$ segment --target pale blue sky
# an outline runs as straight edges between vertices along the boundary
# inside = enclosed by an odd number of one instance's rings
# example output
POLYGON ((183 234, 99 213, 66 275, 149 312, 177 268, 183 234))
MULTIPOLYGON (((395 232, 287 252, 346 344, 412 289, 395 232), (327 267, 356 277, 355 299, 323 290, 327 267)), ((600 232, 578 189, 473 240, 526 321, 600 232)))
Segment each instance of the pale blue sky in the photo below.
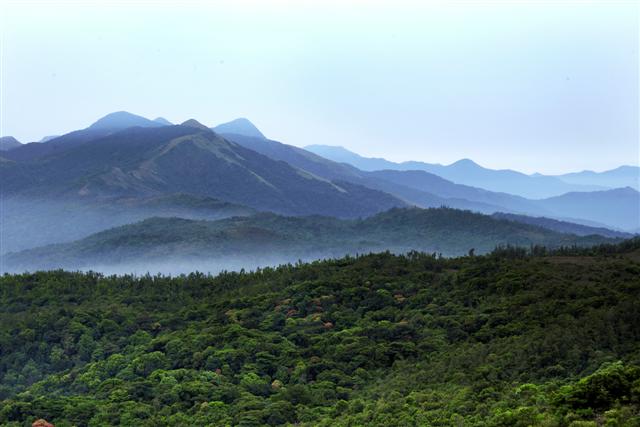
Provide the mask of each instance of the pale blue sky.
POLYGON ((361 154, 391 159, 448 163, 468 157, 487 167, 554 173, 586 169, 604 170, 623 164, 638 164, 638 77, 639 11, 637 2, 405 2, 401 1, 247 2, 140 2, 128 3, 28 2, 2 3, 0 27, 3 39, 1 112, 2 135, 13 135, 24 142, 85 127, 110 111, 125 110, 152 118, 160 115, 176 123, 192 117, 211 126, 243 115, 253 121, 267 136, 293 145, 323 144, 342 145, 361 154))

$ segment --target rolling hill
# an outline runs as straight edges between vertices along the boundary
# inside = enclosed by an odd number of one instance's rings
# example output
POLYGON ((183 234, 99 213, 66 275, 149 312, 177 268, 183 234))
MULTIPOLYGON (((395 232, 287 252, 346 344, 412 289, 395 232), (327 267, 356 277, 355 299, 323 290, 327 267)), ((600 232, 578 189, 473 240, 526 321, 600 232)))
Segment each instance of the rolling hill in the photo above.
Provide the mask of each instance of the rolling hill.
POLYGON ((613 241, 601 236, 580 237, 556 232, 540 227, 449 208, 427 209, 395 209, 361 220, 343 220, 326 217, 285 217, 273 214, 262 214, 211 221, 188 220, 179 218, 154 218, 97 233, 81 240, 66 244, 53 245, 9 254, 3 260, 8 270, 63 268, 117 268, 134 262, 139 265, 163 265, 168 269, 189 261, 190 268, 202 270, 231 260, 246 267, 302 259, 314 259, 377 251, 406 252, 412 250, 436 252, 451 256, 465 254, 472 249, 478 254, 487 252, 498 246, 510 245, 528 247, 532 245, 542 245, 550 247, 596 244, 613 241))

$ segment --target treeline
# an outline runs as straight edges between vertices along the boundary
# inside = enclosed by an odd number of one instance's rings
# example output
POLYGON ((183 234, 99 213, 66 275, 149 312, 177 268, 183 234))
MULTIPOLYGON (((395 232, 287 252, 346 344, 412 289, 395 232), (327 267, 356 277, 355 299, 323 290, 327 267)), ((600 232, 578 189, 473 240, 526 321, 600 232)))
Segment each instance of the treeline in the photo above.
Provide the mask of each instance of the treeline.
POLYGON ((152 276, 108 276, 58 271, 0 277, 0 425, 27 426, 40 417, 60 426, 292 425, 327 426, 491 425, 496 426, 631 426, 640 424, 640 249, 638 239, 591 249, 567 248, 513 257, 514 248, 501 248, 488 255, 446 258, 414 251, 402 256, 385 253, 261 269, 254 272, 226 272, 214 277, 197 273, 176 277, 152 276))

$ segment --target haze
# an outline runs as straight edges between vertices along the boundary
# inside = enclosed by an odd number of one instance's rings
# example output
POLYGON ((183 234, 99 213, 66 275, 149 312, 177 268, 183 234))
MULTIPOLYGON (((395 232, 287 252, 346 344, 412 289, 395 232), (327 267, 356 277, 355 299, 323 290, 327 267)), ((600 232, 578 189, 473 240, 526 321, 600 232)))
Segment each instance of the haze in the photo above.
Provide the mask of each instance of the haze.
POLYGON ((15 2, 2 4, 2 83, 0 132, 26 142, 88 126, 92 121, 112 111, 125 110, 152 118, 162 116, 176 123, 194 117, 210 126, 239 117, 249 117, 268 137, 297 146, 313 144, 342 145, 363 155, 384 157, 393 161, 416 160, 447 163, 466 157, 491 168, 509 168, 529 172, 558 173, 586 169, 603 170, 625 164, 638 164, 638 5, 634 2, 505 3, 418 4, 339 2, 246 2, 186 3, 184 4, 149 2, 100 4, 15 2))

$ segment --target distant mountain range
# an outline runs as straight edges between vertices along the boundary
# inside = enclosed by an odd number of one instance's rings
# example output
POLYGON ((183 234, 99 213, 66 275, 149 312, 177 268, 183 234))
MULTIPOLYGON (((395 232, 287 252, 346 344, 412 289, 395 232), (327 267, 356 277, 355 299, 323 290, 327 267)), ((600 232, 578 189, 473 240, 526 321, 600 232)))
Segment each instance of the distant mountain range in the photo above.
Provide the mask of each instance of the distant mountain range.
POLYGON ((228 139, 271 158, 283 161, 326 179, 352 182, 392 194, 409 204, 424 207, 446 206, 485 213, 504 212, 548 217, 577 223, 594 227, 611 227, 634 231, 640 224, 640 193, 632 189, 574 193, 541 200, 529 199, 512 194, 490 191, 476 187, 454 183, 435 174, 420 170, 395 170, 363 171, 349 164, 331 161, 319 155, 303 149, 271 140, 236 134, 222 134, 228 139), (576 199, 581 199, 582 209, 578 210, 570 208, 570 203, 562 202, 566 198, 576 199), (608 214, 607 206, 615 207, 617 213, 608 214))
POLYGON ((640 168, 633 166, 625 166, 609 171, 599 173, 587 171, 555 176, 547 176, 539 174, 528 175, 512 170, 494 170, 483 167, 468 159, 463 159, 448 165, 433 164, 414 161, 396 163, 380 158, 365 158, 340 146, 316 145, 311 145, 304 148, 328 159, 338 162, 346 163, 366 171, 393 170, 420 170, 429 172, 456 183, 474 186, 493 191, 508 193, 534 199, 545 198, 559 195, 569 192, 583 192, 609 189, 629 186, 637 190, 640 189, 640 168))
POLYGON ((174 126, 163 118, 152 120, 123 111, 104 116, 85 129, 74 131, 42 143, 22 144, 0 154, 0 190, 4 205, 2 220, 3 246, 0 253, 81 239, 93 233, 154 216, 210 220, 265 211, 286 215, 319 215, 346 218, 367 217, 395 207, 417 206, 424 208, 445 206, 488 214, 496 213, 533 219, 518 221, 578 235, 597 234, 613 237, 626 235, 610 229, 637 231, 640 227, 640 193, 630 188, 587 192, 574 192, 538 200, 457 183, 427 171, 390 169, 369 171, 331 160, 307 150, 268 139, 247 119, 240 119, 211 128, 192 119, 174 126))
POLYGON ((361 220, 343 220, 325 217, 285 217, 273 214, 260 214, 242 218, 238 217, 216 221, 199 221, 176 218, 152 218, 133 224, 110 229, 71 243, 52 245, 6 255, 3 260, 8 271, 38 268, 53 268, 82 269, 100 267, 118 268, 134 262, 146 265, 157 265, 161 260, 173 264, 199 260, 202 266, 213 265, 221 259, 250 260, 254 263, 265 264, 279 256, 279 262, 321 258, 385 250, 400 252, 418 250, 453 255, 467 254, 471 248, 478 254, 488 252, 497 246, 510 245, 522 246, 543 245, 550 247, 577 245, 589 245, 614 241, 601 236, 582 237, 556 232, 540 227, 449 208, 427 209, 395 209, 361 220))

